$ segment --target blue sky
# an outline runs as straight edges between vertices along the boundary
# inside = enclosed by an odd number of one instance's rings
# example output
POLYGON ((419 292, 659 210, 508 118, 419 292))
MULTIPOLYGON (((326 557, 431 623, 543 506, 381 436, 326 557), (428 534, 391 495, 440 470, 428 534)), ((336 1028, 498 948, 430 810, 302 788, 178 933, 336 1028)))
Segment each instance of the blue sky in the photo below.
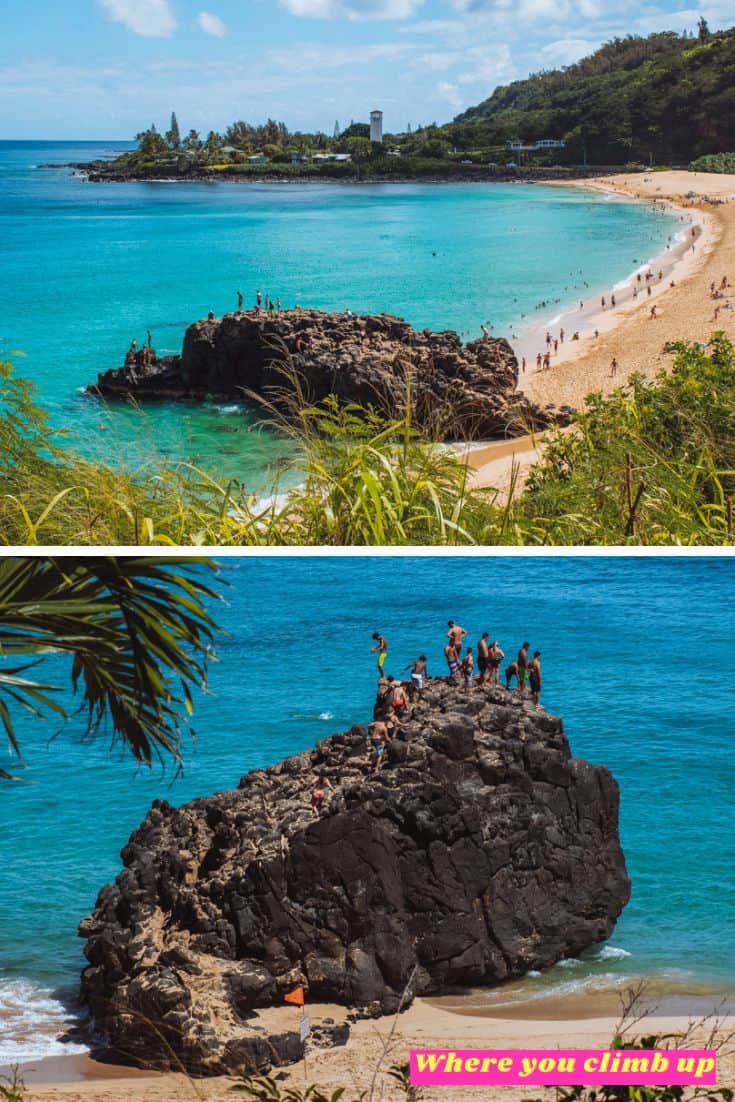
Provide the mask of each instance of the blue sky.
POLYGON ((429 0, 63 0, 0 0, 4 42, 0 57, 0 138, 129 138, 153 120, 164 130, 174 108, 182 129, 222 129, 236 117, 259 123, 270 115, 295 129, 333 129, 335 121, 365 120, 373 106, 384 110, 386 130, 403 130, 407 123, 443 122, 490 94, 495 86, 542 69, 570 63, 613 36, 669 29, 693 29, 703 13, 714 30, 732 24, 732 0, 667 0, 652 6, 635 0, 429 0))

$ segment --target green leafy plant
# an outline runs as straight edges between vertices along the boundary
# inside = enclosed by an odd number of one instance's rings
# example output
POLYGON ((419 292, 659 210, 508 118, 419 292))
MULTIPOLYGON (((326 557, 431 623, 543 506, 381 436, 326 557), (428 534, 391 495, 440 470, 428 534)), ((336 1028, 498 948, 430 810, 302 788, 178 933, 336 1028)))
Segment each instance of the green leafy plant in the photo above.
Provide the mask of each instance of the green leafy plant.
POLYGON ((304 1088, 292 1087, 281 1087, 275 1080, 269 1077, 260 1077, 246 1080, 242 1083, 235 1085, 233 1089, 244 1092, 248 1097, 258 1102, 341 1102, 364 1102, 366 1097, 365 1091, 348 1099, 345 1094, 347 1088, 339 1088, 328 1094, 315 1085, 310 1085, 304 1088))
POLYGON ((0 1076, 0 1098, 1 1102, 26 1102, 27 1097, 25 1084, 17 1065, 12 1070, 11 1076, 0 1076))
POLYGON ((107 721, 113 738, 119 737, 139 762, 150 764, 154 755, 169 755, 180 762, 180 740, 185 729, 193 733, 190 722, 193 709, 191 685, 206 685, 206 672, 217 627, 205 604, 219 596, 207 576, 214 567, 212 560, 192 558, 108 557, 77 558, 0 557, 0 720, 13 749, 21 755, 13 721, 13 708, 21 708, 40 718, 47 711, 66 719, 67 712, 54 698, 58 685, 36 680, 28 672, 50 654, 69 656, 73 689, 80 688, 88 735, 97 733, 107 721))
POLYGON ((451 407, 437 421, 417 407, 409 386, 405 407, 389 418, 373 409, 341 404, 333 397, 315 403, 292 382, 290 405, 264 403, 269 424, 292 441, 291 454, 274 479, 270 497, 260 500, 244 493, 234 478, 226 483, 184 464, 128 474, 82 460, 68 447, 68 439, 51 430, 28 385, 0 365, 0 535, 7 544, 188 545, 270 546, 277 545, 732 545, 735 483, 735 348, 720 332, 707 345, 677 343, 673 369, 652 380, 634 376, 612 395, 591 394, 570 429, 547 432, 542 457, 520 491, 515 470, 506 493, 475 487, 468 461, 438 441, 451 435, 451 407))
POLYGON ((408 1102, 420 1102, 423 1093, 420 1087, 411 1083, 410 1074, 410 1063, 404 1063, 392 1065, 386 1074, 397 1083, 399 1088, 404 1094, 408 1102))

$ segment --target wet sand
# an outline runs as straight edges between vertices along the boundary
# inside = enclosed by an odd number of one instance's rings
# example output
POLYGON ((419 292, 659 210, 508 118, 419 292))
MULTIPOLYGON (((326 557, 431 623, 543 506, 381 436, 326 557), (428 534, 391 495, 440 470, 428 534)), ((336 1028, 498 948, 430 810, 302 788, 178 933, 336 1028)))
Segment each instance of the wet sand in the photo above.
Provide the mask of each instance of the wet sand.
MULTIPOLYGON (((447 1009, 448 1000, 419 1000, 400 1017, 355 1023, 347 1046, 308 1052, 305 1078, 303 1063, 278 1071, 285 1073, 281 1086, 315 1082, 329 1091, 346 1085, 346 1102, 369 1087, 377 1064, 381 1064, 375 1101, 396 1102, 406 1096, 382 1073, 393 1064, 405 1062, 411 1047, 522 1048, 605 1048, 611 1043, 619 1017, 606 1002, 596 1011, 588 1005, 586 1011, 594 1016, 570 1017, 565 1000, 557 1000, 553 1017, 517 1020, 490 1017, 474 1009, 447 1009)), ((238 1096, 232 1090, 236 1080, 228 1077, 192 1081, 182 1074, 141 1072, 99 1064, 86 1057, 70 1057, 48 1062, 51 1074, 27 1072, 30 1097, 48 1102, 164 1102, 193 1099, 221 1102, 238 1096)), ((688 1018, 655 1015, 646 1019, 632 1030, 633 1037, 649 1033, 679 1033, 687 1029, 688 1018)), ((291 1007, 267 1012, 272 1024, 293 1028, 299 1013, 291 1007)), ((735 1084, 735 1061, 731 1055, 720 1060, 720 1085, 735 1084)), ((515 1102, 529 1096, 529 1087, 493 1089, 492 1096, 515 1102)), ((312 1023, 327 1015, 338 1019, 343 1012, 334 1006, 309 1007, 312 1023)), ((447 1102, 447 1088, 433 1088, 421 1093, 426 1102, 447 1102)), ((462 1089, 462 1097, 490 1097, 485 1088, 462 1089)), ((735 1018, 723 1021, 723 1030, 735 1029, 735 1018)), ((707 1030, 698 1029, 697 1036, 702 1044, 707 1030)), ((532 1095, 543 1095, 541 1088, 533 1088, 532 1095)), ((451 1098, 461 1097, 455 1090, 451 1098)))
MULTIPOLYGON (((608 306, 601 311, 598 296, 581 311, 550 307, 550 317, 522 333, 512 342, 520 359, 525 354, 528 365, 520 380, 520 389, 537 404, 582 408, 586 395, 596 390, 606 394, 620 385, 635 371, 650 378, 671 367, 675 355, 663 349, 668 342, 683 340, 707 342, 714 331, 721 330, 735 341, 735 176, 675 171, 664 171, 567 182, 563 185, 593 188, 676 208, 687 221, 680 223, 686 239, 653 261, 650 297, 644 279, 638 285, 633 270, 626 284, 615 289, 616 308, 609 307, 612 286, 605 294, 608 306), (558 339, 561 325, 565 330, 565 340, 551 356, 550 369, 535 370, 536 353, 546 351, 545 331, 558 339), (720 300, 710 298, 710 283, 718 286, 725 275, 733 285, 720 300), (613 358, 617 361, 617 373, 610 372, 613 358), (657 316, 652 320, 650 310, 655 303, 657 316), (638 297, 633 299, 632 286, 638 287, 638 297), (714 320, 714 310, 720 306, 719 317, 714 320), (579 330, 579 341, 570 339, 579 330), (563 316, 552 325, 551 317, 563 316)), ((507 487, 513 458, 503 452, 507 442, 474 449, 467 454, 476 485, 507 487)), ((522 437, 512 443, 525 472, 544 447, 537 438, 522 437)))

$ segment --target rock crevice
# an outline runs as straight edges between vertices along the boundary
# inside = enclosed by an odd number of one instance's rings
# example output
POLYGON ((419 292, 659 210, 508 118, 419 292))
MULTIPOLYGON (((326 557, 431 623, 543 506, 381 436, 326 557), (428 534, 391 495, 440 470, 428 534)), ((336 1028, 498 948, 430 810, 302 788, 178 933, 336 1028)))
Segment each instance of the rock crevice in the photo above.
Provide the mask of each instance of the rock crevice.
POLYGON ((449 683, 434 680, 412 707, 396 741, 387 744, 385 768, 374 771, 365 728, 358 726, 320 742, 315 748, 243 777, 238 787, 176 808, 157 800, 122 852, 125 869, 100 892, 94 913, 80 924, 88 961, 81 993, 115 1053, 163 1066, 175 1058, 196 1074, 260 1068, 299 1058, 298 1035, 264 1033, 257 1020, 262 1008, 281 1005, 284 993, 303 983, 311 1000, 394 1012, 411 977, 409 997, 498 983, 551 965, 609 937, 631 890, 618 837, 618 787, 607 769, 572 758, 560 719, 521 702, 500 688, 481 687, 468 696, 449 683), (335 788, 317 817, 311 809, 311 795, 322 774, 335 788))

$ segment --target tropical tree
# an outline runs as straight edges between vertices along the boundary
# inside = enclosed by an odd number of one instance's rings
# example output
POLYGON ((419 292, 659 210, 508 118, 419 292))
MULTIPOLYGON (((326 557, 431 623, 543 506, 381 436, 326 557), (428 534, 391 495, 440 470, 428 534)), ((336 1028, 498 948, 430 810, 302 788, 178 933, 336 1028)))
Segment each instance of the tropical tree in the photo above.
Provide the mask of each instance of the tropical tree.
POLYGON ((202 143, 199 132, 192 128, 183 140, 183 145, 185 149, 193 153, 199 152, 202 147, 202 143))
POLYGON ((157 130, 154 123, 148 130, 140 132, 135 136, 138 143, 138 151, 144 158, 151 159, 169 154, 169 148, 166 141, 157 130))
POLYGON ((345 143, 346 149, 351 155, 353 160, 358 163, 363 163, 369 161, 373 154, 373 148, 369 139, 362 137, 349 137, 345 143))
POLYGON ((168 143, 171 148, 176 149, 180 148, 181 142, 180 131, 176 113, 172 111, 170 128, 165 136, 168 143))
POLYGON ((204 144, 204 152, 205 156, 208 161, 216 161, 222 157, 223 144, 223 138, 216 132, 211 129, 204 144))
POLYGON ((0 557, 0 720, 14 753, 22 757, 13 719, 16 709, 22 709, 41 719, 48 711, 66 720, 68 712, 53 696, 60 691, 59 683, 37 681, 30 673, 46 656, 61 655, 71 658, 71 685, 82 697, 79 710, 85 717, 85 736, 105 731, 128 747, 137 761, 147 765, 169 754, 179 764, 181 739, 185 731, 193 735, 191 686, 206 687, 207 666, 217 628, 205 604, 219 595, 207 576, 217 565, 206 558, 109 557, 50 558, 0 557))

